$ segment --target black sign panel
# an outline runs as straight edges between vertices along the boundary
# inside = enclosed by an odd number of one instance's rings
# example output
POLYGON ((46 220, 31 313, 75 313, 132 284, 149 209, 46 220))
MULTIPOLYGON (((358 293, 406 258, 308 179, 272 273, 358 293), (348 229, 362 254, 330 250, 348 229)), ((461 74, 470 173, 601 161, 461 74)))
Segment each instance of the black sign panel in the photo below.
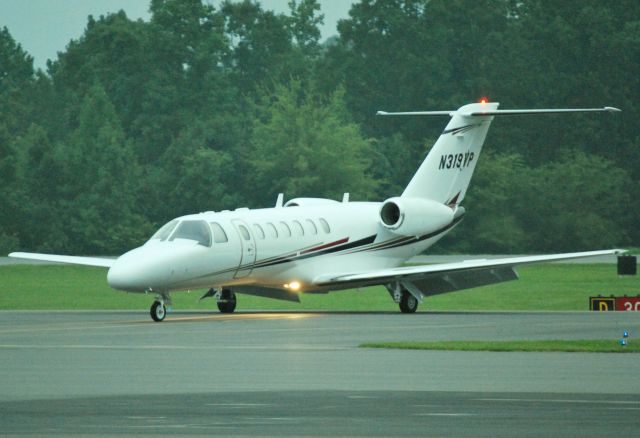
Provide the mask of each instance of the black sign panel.
POLYGON ((615 311, 615 298, 611 297, 612 298, 598 297, 590 297, 590 309, 593 311, 615 311))

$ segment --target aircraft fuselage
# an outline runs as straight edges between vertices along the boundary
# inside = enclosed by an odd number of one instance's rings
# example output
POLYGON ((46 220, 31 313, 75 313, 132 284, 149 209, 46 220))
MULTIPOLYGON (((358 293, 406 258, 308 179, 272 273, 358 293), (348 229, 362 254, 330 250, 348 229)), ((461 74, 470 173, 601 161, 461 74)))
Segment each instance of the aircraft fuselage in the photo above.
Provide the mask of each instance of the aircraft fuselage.
POLYGON ((326 200, 326 204, 316 205, 201 213, 177 218, 178 224, 165 239, 151 239, 145 244, 122 255, 108 271, 108 283, 114 288, 131 292, 167 292, 208 287, 247 285, 257 284, 275 288, 290 288, 296 291, 312 292, 321 289, 313 285, 315 278, 328 272, 338 274, 396 267, 427 248, 446 234, 452 224, 437 229, 425 229, 418 236, 402 236, 393 233, 381 225, 379 218, 380 202, 338 202, 326 200), (189 239, 173 238, 180 223, 197 220, 211 229, 211 242, 199 242, 189 239), (226 239, 220 237, 213 228, 220 226, 226 239))

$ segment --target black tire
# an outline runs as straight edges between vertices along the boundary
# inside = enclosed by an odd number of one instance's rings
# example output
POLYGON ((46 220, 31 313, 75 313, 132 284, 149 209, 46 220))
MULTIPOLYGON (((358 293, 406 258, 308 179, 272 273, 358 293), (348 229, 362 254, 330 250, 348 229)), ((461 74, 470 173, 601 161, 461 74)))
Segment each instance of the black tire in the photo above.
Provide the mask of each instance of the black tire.
POLYGON ((418 301, 412 294, 407 291, 403 291, 402 294, 401 300, 399 304, 400 309, 402 313, 415 313, 418 307, 418 301))
POLYGON ((233 313, 236 307, 237 303, 236 297, 234 293, 228 289, 224 289, 221 293, 221 299, 217 303, 219 311, 222 313, 233 313))
POLYGON ((152 305, 150 309, 150 314, 153 321, 157 322, 161 322, 165 319, 166 313, 166 308, 163 303, 159 302, 160 301, 155 301, 152 305))

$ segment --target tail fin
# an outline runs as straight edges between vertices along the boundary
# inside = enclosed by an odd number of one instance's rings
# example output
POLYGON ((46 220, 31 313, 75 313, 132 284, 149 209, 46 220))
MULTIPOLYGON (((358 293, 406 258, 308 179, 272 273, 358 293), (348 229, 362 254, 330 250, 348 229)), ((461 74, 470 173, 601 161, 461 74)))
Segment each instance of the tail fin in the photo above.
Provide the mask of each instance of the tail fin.
POLYGON ((465 195, 477 162, 493 116, 471 116, 466 114, 481 110, 496 110, 499 104, 495 103, 468 104, 452 114, 451 119, 438 139, 402 194, 402 197, 424 198, 453 206, 460 203, 465 195))
POLYGON ((498 110, 499 103, 474 103, 463 106, 456 111, 436 111, 391 113, 379 111, 377 115, 448 115, 452 118, 411 180, 401 196, 405 197, 429 199, 453 207, 457 205, 464 199, 490 125, 495 115, 514 115, 577 112, 612 112, 621 110, 612 107, 581 109, 536 109, 514 110, 498 110))

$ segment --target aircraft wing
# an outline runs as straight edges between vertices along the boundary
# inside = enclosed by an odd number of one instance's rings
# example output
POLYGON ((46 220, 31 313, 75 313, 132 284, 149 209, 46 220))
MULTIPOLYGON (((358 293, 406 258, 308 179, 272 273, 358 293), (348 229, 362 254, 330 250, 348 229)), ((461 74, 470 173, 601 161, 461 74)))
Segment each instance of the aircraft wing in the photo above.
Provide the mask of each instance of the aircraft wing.
POLYGON ((86 257, 61 255, 46 254, 34 253, 14 252, 9 254, 9 257, 36 260, 47 261, 71 264, 92 266, 109 268, 115 263, 116 259, 114 258, 86 257))
POLYGON ((455 291, 489 284, 518 279, 514 267, 520 265, 582 258, 606 255, 613 255, 625 252, 619 249, 607 250, 547 255, 525 256, 494 259, 483 259, 467 260, 459 262, 393 268, 368 272, 362 272, 332 276, 328 275, 317 278, 313 283, 318 287, 337 290, 355 287, 367 286, 399 282, 417 297, 455 291))

